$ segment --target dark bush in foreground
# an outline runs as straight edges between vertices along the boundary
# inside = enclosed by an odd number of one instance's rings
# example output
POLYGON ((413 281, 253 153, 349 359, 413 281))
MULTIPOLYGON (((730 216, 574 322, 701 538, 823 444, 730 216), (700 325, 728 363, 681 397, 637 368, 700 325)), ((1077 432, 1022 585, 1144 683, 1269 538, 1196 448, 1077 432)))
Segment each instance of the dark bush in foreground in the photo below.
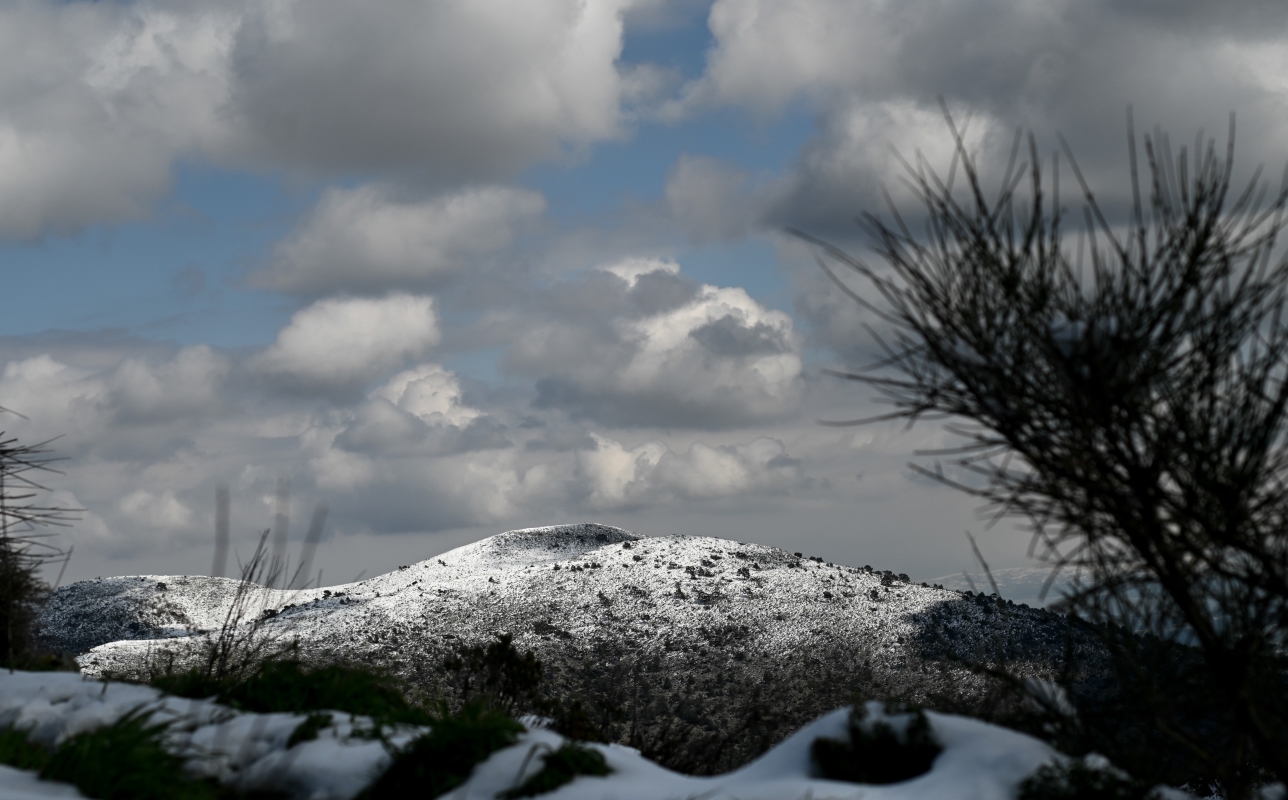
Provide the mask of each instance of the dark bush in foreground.
POLYGON ((1153 794, 1150 786, 1134 780, 1111 768, 1099 769, 1091 767, 1082 761, 1071 761, 1061 765, 1045 765, 1022 783, 1020 789, 1019 800, 1144 800, 1153 794))
POLYGON ((32 445, 19 444, 17 438, 5 438, 0 430, 0 663, 11 669, 48 669, 62 666, 60 659, 39 651, 33 629, 39 608, 47 599, 52 590, 40 574, 45 565, 65 560, 71 556, 48 541, 49 535, 38 531, 41 527, 64 526, 76 519, 76 510, 52 506, 41 506, 33 501, 45 487, 28 477, 30 472, 57 472, 49 466, 56 459, 50 455, 45 442, 32 445))
POLYGON ((0 763, 22 770, 33 771, 40 771, 49 760, 49 752, 44 748, 29 741, 28 736, 25 732, 11 729, 0 730, 0 763))
POLYGON ((114 724, 71 737, 51 753, 39 773, 41 779, 74 784, 84 795, 102 800, 211 800, 219 796, 211 785, 193 780, 183 771, 183 759, 169 753, 162 747, 161 740, 167 726, 163 723, 150 723, 150 713, 131 713, 114 724))
POLYGON ((812 742, 811 753, 821 777, 832 780, 871 784, 889 784, 909 780, 928 772, 943 749, 935 740, 924 712, 917 710, 911 713, 902 734, 897 733, 893 727, 883 720, 876 720, 865 724, 867 708, 857 703, 851 710, 847 725, 848 741, 821 737, 812 742))
MULTIPOLYGON (((1154 728, 1162 747, 1185 754, 1190 780, 1215 778, 1232 798, 1251 796, 1264 769, 1288 782, 1288 664, 1288 323, 1288 261, 1277 238, 1288 224, 1288 183, 1269 195, 1257 172, 1245 189, 1232 191, 1234 119, 1224 157, 1201 138, 1174 156, 1165 134, 1144 138, 1148 175, 1142 187, 1134 132, 1129 132, 1132 200, 1129 217, 1110 222, 1065 147, 1083 200, 1081 232, 1067 229, 1056 159, 1047 173, 1033 137, 1022 165, 1019 135, 995 200, 986 196, 974 156, 950 119, 956 154, 946 181, 919 162, 909 166, 909 183, 925 211, 924 226, 867 214, 860 220, 884 264, 879 268, 814 239, 834 260, 852 269, 867 286, 855 292, 824 264, 836 284, 883 322, 879 361, 846 376, 872 387, 895 409, 879 419, 948 419, 959 440, 918 471, 982 499, 986 518, 1019 517, 1033 530, 1030 553, 1079 577, 1062 601, 1065 609, 1090 623, 1113 658, 1118 682, 1140 726, 1154 728), (1194 648, 1165 683, 1153 681, 1156 648, 1142 644, 1141 634, 1194 648)), ((1172 779, 1160 746, 1125 754, 1091 738, 1089 747, 1111 753, 1138 777, 1172 779)))
POLYGON ((445 715, 434 722, 430 732, 418 738, 396 753, 394 761, 382 775, 359 796, 363 800, 378 800, 413 797, 435 797, 447 793, 467 780, 477 764, 487 759, 492 753, 514 744, 525 727, 504 714, 487 708, 479 703, 470 703, 456 715, 445 715))
POLYGON ((523 797, 530 797, 550 792, 572 781, 579 776, 584 775, 604 777, 613 772, 607 765, 603 755, 598 751, 573 743, 566 743, 560 747, 547 753, 544 757, 543 768, 520 786, 503 793, 502 797, 508 800, 523 797))

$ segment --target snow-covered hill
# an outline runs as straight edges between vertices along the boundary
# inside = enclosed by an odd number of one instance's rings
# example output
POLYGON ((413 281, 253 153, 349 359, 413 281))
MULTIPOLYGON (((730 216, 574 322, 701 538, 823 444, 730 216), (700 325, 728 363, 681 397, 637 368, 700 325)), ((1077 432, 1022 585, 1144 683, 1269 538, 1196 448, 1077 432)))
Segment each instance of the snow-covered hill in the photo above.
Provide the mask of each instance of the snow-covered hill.
MULTIPOLYGON (((904 697, 917 701, 944 694, 966 699, 979 685, 974 675, 944 656, 1007 658, 1019 669, 1041 674, 1064 651, 1066 626, 1061 616, 988 598, 908 583, 889 573, 802 557, 774 548, 709 537, 647 537, 603 525, 580 524, 506 532, 377 577, 348 585, 288 592, 266 590, 261 597, 272 617, 262 627, 272 635, 299 640, 303 658, 382 664, 430 693, 440 686, 441 663, 462 644, 482 643, 499 633, 512 633, 517 648, 533 650, 546 667, 547 683, 556 694, 617 705, 627 712, 630 741, 646 740, 664 719, 679 719, 692 728, 691 746, 716 745, 758 713, 758 737, 711 755, 714 769, 735 766, 824 711, 844 705, 855 695, 904 697)), ((221 626, 238 582, 193 576, 136 576, 80 582, 58 590, 39 623, 48 644, 75 653, 85 675, 139 674, 162 647, 181 648, 195 634, 221 626)))

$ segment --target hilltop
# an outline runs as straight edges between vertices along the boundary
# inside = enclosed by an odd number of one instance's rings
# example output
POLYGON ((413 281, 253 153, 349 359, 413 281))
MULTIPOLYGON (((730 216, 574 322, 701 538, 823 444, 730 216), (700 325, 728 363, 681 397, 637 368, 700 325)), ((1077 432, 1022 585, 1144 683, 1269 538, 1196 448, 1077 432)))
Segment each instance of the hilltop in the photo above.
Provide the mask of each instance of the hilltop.
MULTIPOLYGON (((1022 674, 1047 675, 1064 653, 1069 627, 1063 616, 978 595, 917 584, 886 570, 834 564, 765 546, 703 536, 649 537, 603 525, 577 524, 506 532, 377 577, 351 584, 295 591, 262 590, 264 633, 299 642, 299 656, 309 662, 353 661, 384 666, 424 693, 451 692, 440 665, 463 645, 480 644, 508 632, 519 650, 532 650, 545 666, 547 688, 556 696, 617 709, 616 737, 635 746, 667 745, 683 767, 715 772, 738 766, 815 717, 860 695, 967 708, 981 699, 984 683, 958 660, 1005 661, 1022 674)), ((237 588, 235 580, 189 576, 133 576, 79 582, 58 590, 39 619, 41 637, 53 648, 76 653, 81 670, 88 676, 143 674, 163 648, 177 654, 179 663, 201 634, 220 628, 237 588)))

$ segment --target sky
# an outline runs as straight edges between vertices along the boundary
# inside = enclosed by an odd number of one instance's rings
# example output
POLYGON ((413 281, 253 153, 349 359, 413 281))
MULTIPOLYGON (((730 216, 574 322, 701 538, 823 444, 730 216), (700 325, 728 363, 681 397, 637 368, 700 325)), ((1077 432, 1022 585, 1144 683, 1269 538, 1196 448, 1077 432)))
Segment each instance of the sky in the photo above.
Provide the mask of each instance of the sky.
POLYGON ((1236 176, 1262 165, 1277 180, 1288 151, 1288 7, 1279 0, 900 0, 367 0, 174 0, 170 2, 14 0, 0 4, 0 396, 5 434, 28 444, 53 438, 60 473, 41 476, 51 503, 84 511, 55 541, 74 550, 63 581, 122 574, 208 574, 213 568, 216 486, 229 485, 234 553, 245 559, 285 495, 293 544, 320 505, 328 510, 315 563, 324 586, 390 570, 506 529, 591 520, 651 535, 717 535, 929 579, 976 567, 965 532, 973 533, 991 567, 1028 567, 1027 534, 1010 523, 987 527, 970 500, 910 471, 915 452, 954 442, 936 423, 835 428, 818 423, 879 413, 870 390, 825 371, 862 366, 876 353, 865 313, 828 282, 793 227, 863 255, 856 215, 894 205, 915 214, 900 157, 947 169, 953 146, 939 104, 968 125, 966 140, 987 181, 999 181, 1016 130, 1032 132, 1045 158, 1063 135, 1110 216, 1126 207, 1128 107, 1139 131, 1166 131, 1175 145, 1213 136, 1223 151, 1231 112, 1237 115, 1236 176))

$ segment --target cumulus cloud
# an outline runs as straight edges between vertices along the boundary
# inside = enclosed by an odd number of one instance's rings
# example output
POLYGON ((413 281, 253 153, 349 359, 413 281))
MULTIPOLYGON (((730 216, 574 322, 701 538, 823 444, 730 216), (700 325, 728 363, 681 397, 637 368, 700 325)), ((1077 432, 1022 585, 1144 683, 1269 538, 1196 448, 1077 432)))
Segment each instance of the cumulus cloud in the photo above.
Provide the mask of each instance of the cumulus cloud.
POLYGON ((118 507, 126 519, 138 525, 165 530, 183 529, 189 526, 193 519, 193 512, 177 498, 172 490, 165 490, 157 495, 141 488, 122 498, 118 507))
POLYGON ((373 392, 372 397, 386 400, 391 404, 425 421, 460 426, 468 423, 482 415, 479 410, 468 406, 464 403, 459 378, 453 373, 436 364, 425 364, 413 369, 401 372, 373 392))
POLYGON ((583 3, 576 0, 542 0, 517 7, 503 0, 354 4, 336 0, 295 0, 266 4, 237 0, 160 4, 151 2, 99 3, 29 0, 0 8, 0 222, 0 238, 36 238, 144 216, 169 188, 173 164, 191 157, 235 167, 300 170, 319 176, 368 171, 420 183, 488 180, 622 133, 623 105, 648 88, 647 70, 617 69, 622 39, 621 2, 583 3))
POLYGON ((102 425, 97 413, 107 389, 92 370, 72 366, 61 362, 47 354, 6 362, 0 376, 0 391, 4 399, 0 405, 22 415, 39 419, 42 423, 37 430, 42 439, 56 434, 54 430, 102 425))
MULTIPOLYGON (((921 2, 894 5, 876 0, 788 0, 715 0, 708 23, 716 44, 709 52, 705 74, 686 89, 691 102, 740 105, 759 110, 776 110, 799 95, 859 94, 875 100, 932 100, 938 92, 988 110, 1019 107, 1042 97, 1053 107, 1059 100, 1085 102, 1088 94, 1110 89, 1118 109, 1122 97, 1163 81, 1176 81, 1178 68, 1193 71, 1195 58, 1211 69, 1205 83, 1256 89, 1273 79, 1240 74, 1225 49, 1233 38, 1253 45, 1283 39, 1288 10, 1268 0, 1240 0, 1215 10, 1200 3, 1157 5, 1111 0, 1033 4, 1017 0, 975 0, 949 5, 921 2), (1078 86, 1087 80, 1102 81, 1101 86, 1078 86), (1177 58, 1180 47, 1186 47, 1184 59, 1177 58)), ((1202 101, 1198 86, 1188 86, 1184 95, 1166 99, 1202 101)))
POLYGON ((819 111, 819 130, 784 176, 777 204, 764 215, 767 226, 797 225, 833 235, 852 232, 857 212, 882 209, 881 182, 895 189, 887 147, 894 144, 911 160, 916 149, 926 150, 934 165, 946 171, 949 160, 940 157, 949 137, 936 101, 942 95, 960 121, 970 115, 981 153, 994 165, 1005 161, 1013 132, 1020 127, 1034 129, 1045 152, 1054 149, 1057 131, 1067 137, 1100 198, 1113 211, 1122 207, 1130 189, 1125 179, 1124 110, 1134 104, 1139 127, 1148 131, 1156 124, 1186 142, 1198 128, 1224 133, 1229 112, 1239 112, 1243 164, 1283 160, 1278 144, 1288 130, 1288 89, 1278 69, 1288 34, 1288 6, 1255 0, 1224 4, 1218 14, 1196 2, 1168 6, 1165 14, 1152 5, 1111 0, 1033 4, 1017 0, 973 0, 952 4, 833 0, 716 0, 708 23, 714 39, 703 75, 686 86, 672 111, 680 115, 731 104, 768 117, 803 98, 819 111))
POLYGON ((512 450, 499 450, 454 454, 432 458, 375 458, 335 449, 319 455, 308 463, 319 484, 336 505, 360 510, 351 516, 353 526, 359 530, 392 533, 435 531, 457 527, 494 524, 538 507, 542 499, 563 492, 548 467, 541 465, 526 467, 518 463, 512 450))
POLYGON ((87 3, 22 2, 0 8, 0 202, 0 237, 31 238, 144 216, 155 199, 168 189, 172 162, 181 156, 218 145, 222 133, 217 110, 227 97, 227 51, 236 19, 222 3, 202 4, 202 9, 87 3))
POLYGON ((607 509, 641 506, 674 499, 703 500, 757 491, 785 490, 802 484, 802 475, 798 461, 790 457, 781 441, 763 436, 745 444, 715 447, 696 441, 683 453, 676 453, 661 442, 650 440, 631 449, 609 438, 592 434, 596 447, 577 452, 578 470, 588 492, 586 503, 592 508, 607 509))
POLYGON ((0 373, 0 400, 31 418, 7 417, 0 427, 27 444, 63 434, 55 444, 57 455, 69 457, 66 475, 51 478, 59 504, 88 509, 69 539, 92 551, 88 558, 132 558, 154 547, 185 549, 208 542, 214 484, 227 481, 242 500, 236 509, 243 524, 260 527, 271 514, 277 478, 289 476, 302 503, 323 497, 333 505, 332 525, 349 532, 431 531, 454 526, 487 524, 569 491, 543 463, 521 462, 522 449, 506 438, 504 425, 466 400, 457 375, 437 364, 421 364, 397 373, 354 403, 339 404, 304 395, 280 395, 253 378, 259 369, 211 347, 175 348, 167 359, 120 352, 116 364, 106 367, 71 365, 49 354, 4 361, 0 373))
POLYGON ((184 416, 217 411, 221 402, 221 385, 229 376, 231 364, 226 356, 205 345, 182 348, 173 358, 158 365, 141 358, 125 358, 106 380, 107 400, 116 411, 116 419, 123 422, 154 422, 174 419, 184 416))
POLYGON ((381 376, 424 354, 441 339, 432 297, 396 293, 380 299, 356 298, 320 300, 294 314, 289 324, 279 332, 275 342, 254 358, 252 368, 279 381, 285 386, 313 390, 348 390, 381 376))
POLYGON ((510 187, 476 187, 425 199, 402 197, 389 185, 369 184, 350 189, 329 189, 307 219, 275 248, 271 263, 253 279, 260 285, 296 292, 323 293, 339 290, 361 292, 440 286, 468 266, 477 266, 477 260, 509 245, 517 234, 531 227, 544 211, 546 202, 538 192, 510 187))
POLYGON ((785 313, 763 307, 741 289, 697 284, 680 275, 677 264, 663 261, 631 260, 607 267, 567 292, 561 303, 575 303, 580 310, 575 316, 559 313, 563 306, 558 304, 542 320, 521 319, 522 337, 506 352, 507 367, 537 377, 537 407, 562 409, 575 417, 628 426, 732 427, 779 418, 796 409, 800 394, 801 359, 791 318, 785 313))
MULTIPOLYGON (((263 355, 201 346, 185 348, 120 344, 114 361, 103 347, 83 348, 71 341, 53 345, 42 355, 19 354, 29 343, 0 338, 0 402, 30 415, 30 421, 8 416, 0 427, 27 443, 65 433, 55 444, 66 474, 50 477, 57 504, 87 509, 81 521, 59 541, 77 546, 73 578, 146 569, 192 573, 207 568, 215 486, 224 481, 233 487, 233 531, 261 530, 272 521, 278 479, 290 478, 296 519, 306 518, 313 503, 323 499, 331 507, 327 535, 418 534, 465 528, 486 532, 599 513, 691 507, 731 498, 794 492, 812 485, 783 440, 759 436, 714 441, 700 433, 677 445, 647 438, 630 442, 629 433, 597 424, 593 430, 555 410, 517 418, 513 406, 475 397, 452 369, 421 361, 383 376, 360 394, 286 394, 264 379, 263 355)), ((702 315, 692 305, 715 302, 712 289, 686 280, 672 263, 643 261, 597 272, 583 289, 617 297, 616 315, 645 324, 667 315, 725 318, 725 313, 702 315)), ((766 349, 743 341, 751 329, 739 318, 700 335, 702 349, 735 359, 766 349)), ((622 326, 616 335, 630 349, 647 343, 622 326)), ((705 322, 678 322, 681 332, 704 330, 705 322)))
POLYGON ((504 435, 504 426, 491 417, 465 403, 459 379, 454 373, 436 364, 425 364, 397 374, 389 382, 375 390, 354 412, 352 421, 335 439, 336 445, 350 451, 387 455, 439 455, 509 447, 514 444, 504 435))
MULTIPOLYGON (((947 176, 954 154, 954 142, 940 109, 904 101, 872 102, 855 101, 837 104, 822 117, 820 130, 801 150, 788 170, 763 190, 758 222, 773 229, 788 225, 817 234, 854 236, 859 230, 854 221, 861 211, 887 212, 887 195, 915 224, 921 207, 907 182, 907 165, 916 166, 919 159, 943 176, 947 176)), ((986 113, 970 114, 963 141, 985 176, 994 177, 1004 168, 1013 132, 986 113)))
POLYGON ((386 3, 358 6, 339 0, 311 0, 249 6, 238 30, 232 55, 232 111, 244 125, 246 155, 313 168, 344 169, 408 169, 434 176, 456 178, 499 174, 557 154, 565 143, 577 145, 619 135, 621 78, 614 64, 621 50, 621 3, 553 0, 515 5, 504 0, 457 0, 435 3, 386 3))

